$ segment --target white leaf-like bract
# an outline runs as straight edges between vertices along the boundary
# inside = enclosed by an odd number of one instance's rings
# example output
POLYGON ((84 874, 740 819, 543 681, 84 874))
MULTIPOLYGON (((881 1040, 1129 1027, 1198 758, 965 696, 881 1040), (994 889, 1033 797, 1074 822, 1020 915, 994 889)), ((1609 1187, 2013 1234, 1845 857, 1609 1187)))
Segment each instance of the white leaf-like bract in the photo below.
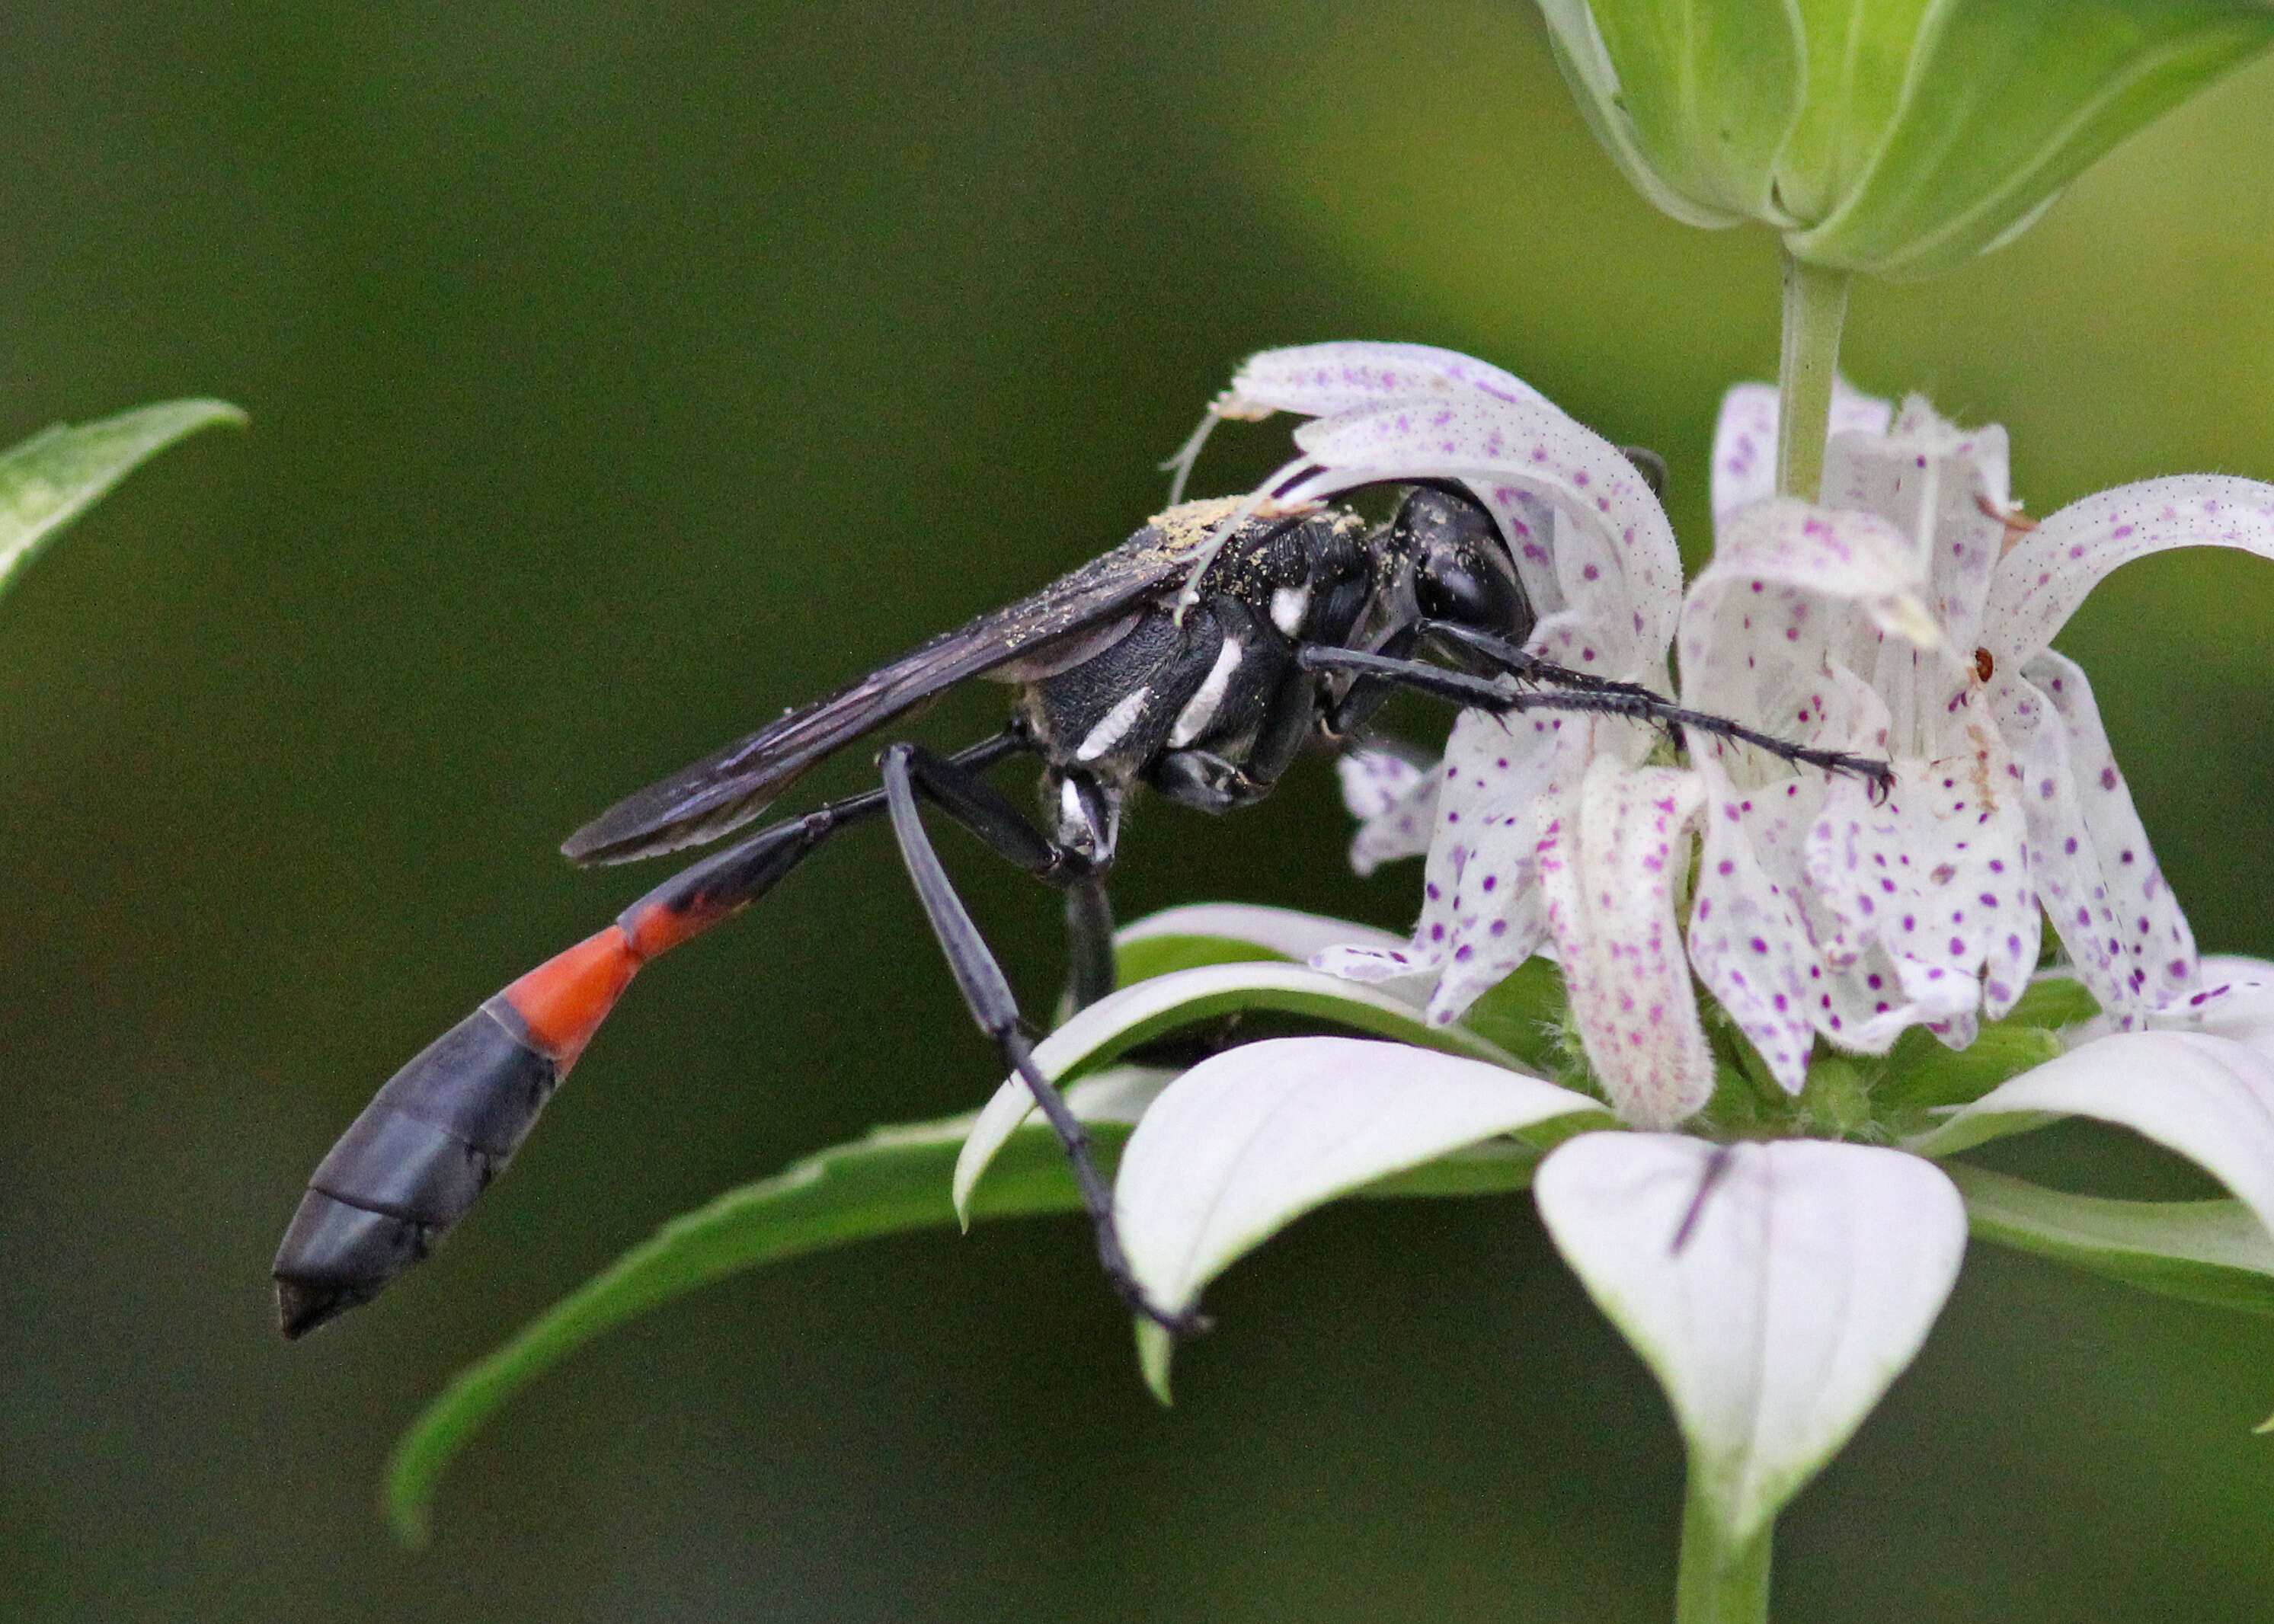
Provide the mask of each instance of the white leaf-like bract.
MULTIPOLYGON (((1124 1151, 1115 1190, 1115 1212, 1124 1249, 1135 1275, 1156 1303, 1173 1312, 1191 1306, 1211 1278, 1300 1214, 1375 1181, 1484 1140, 1579 1112, 1608 1119, 1599 1101, 1536 1078, 1480 1062, 1392 1043, 1321 1037, 1276 1040, 1244 1046, 1202 1062, 1171 1085, 1148 1109, 1124 1151)), ((1150 1380, 1163 1387, 1167 1339, 1141 1330, 1150 1380)))
POLYGON ((1341 944, 1387 948, 1403 945, 1403 939, 1387 931, 1334 917, 1262 905, 1231 903, 1204 903, 1173 906, 1131 922, 1116 932, 1117 945, 1174 937, 1208 937, 1250 944, 1291 961, 1305 962, 1321 951, 1341 944))
POLYGON ((1555 1148, 1535 1174, 1535 1195, 1551 1235, 1594 1299, 1653 1368, 1668 1397, 1690 1452, 1692 1483, 1733 1544, 1753 1537, 1847 1440, 1921 1345, 1958 1274, 1967 1235, 1963 1204, 1949 1180, 1926 1161, 1898 1152, 1844 1143, 1796 1139, 1725 1146, 1671 1135, 1586 1134, 1555 1148), (1703 1184, 1716 1156, 1728 1158, 1708 1189, 1703 1184))
POLYGON ((1924 1154, 1945 1155, 1992 1136, 2008 1124, 2000 1120, 2053 1114, 2086 1116, 2130 1129, 2195 1162, 2223 1184, 2274 1234, 2274 1056, 2226 1038, 2186 1031, 2121 1033, 2097 1039, 2007 1081, 1954 1113, 1947 1122, 1911 1146, 1924 1154))
MULTIPOLYGON (((1397 998, 1295 964, 1259 961, 1204 966, 1153 977, 1122 989, 1079 1012, 1034 1048, 1033 1061, 1043 1078, 1052 1082, 1094 1069, 1155 1036, 1212 1017, 1265 1008, 1317 1018, 1353 1028, 1513 1067, 1517 1063, 1494 1044, 1461 1028, 1432 1026, 1412 1005, 1397 998)), ((1005 1079, 982 1109, 958 1159, 952 1189, 957 1211, 968 1224, 971 1191, 1005 1141, 1037 1109, 1028 1086, 1016 1076, 1005 1079)))

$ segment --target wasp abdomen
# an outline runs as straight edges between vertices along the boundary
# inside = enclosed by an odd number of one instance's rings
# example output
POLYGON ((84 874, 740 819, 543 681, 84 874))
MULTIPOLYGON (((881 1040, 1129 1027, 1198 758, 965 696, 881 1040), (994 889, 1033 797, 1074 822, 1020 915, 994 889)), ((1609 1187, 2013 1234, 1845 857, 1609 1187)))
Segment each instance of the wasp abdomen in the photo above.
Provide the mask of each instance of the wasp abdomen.
POLYGON ((423 1259, 509 1160, 557 1085, 562 1068, 514 1029, 516 1023, 485 1004, 417 1056, 385 1085, 320 1165, 280 1247, 274 1267, 281 1329, 294 1338, 375 1296, 396 1273, 423 1259))

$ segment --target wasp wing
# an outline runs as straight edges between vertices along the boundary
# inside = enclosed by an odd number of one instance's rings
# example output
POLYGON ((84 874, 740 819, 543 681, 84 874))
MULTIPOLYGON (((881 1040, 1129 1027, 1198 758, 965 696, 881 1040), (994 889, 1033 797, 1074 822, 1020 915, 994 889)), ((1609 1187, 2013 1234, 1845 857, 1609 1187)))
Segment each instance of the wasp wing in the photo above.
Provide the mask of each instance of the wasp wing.
POLYGON ((1019 602, 979 616, 832 694, 784 714, 757 731, 621 801, 569 837, 563 853, 579 863, 609 863, 650 856, 710 840, 759 814, 799 775, 830 754, 956 684, 1080 636, 1181 578, 1231 502, 1187 503, 1156 518, 1126 542, 1019 602))

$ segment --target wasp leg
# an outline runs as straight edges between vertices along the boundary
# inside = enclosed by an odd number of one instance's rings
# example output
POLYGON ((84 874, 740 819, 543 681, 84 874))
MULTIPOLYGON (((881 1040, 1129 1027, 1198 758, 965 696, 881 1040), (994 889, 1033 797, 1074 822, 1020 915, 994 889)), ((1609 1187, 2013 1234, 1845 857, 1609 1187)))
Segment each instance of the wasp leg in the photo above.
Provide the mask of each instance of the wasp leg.
MULTIPOLYGON (((1551 684, 1573 690, 1627 695, 1664 704, 1663 697, 1646 687, 1578 672, 1542 658, 1502 638, 1451 621, 1423 620, 1416 629, 1421 635, 1434 635, 1486 661, 1520 680, 1551 684)), ((1665 728, 1676 748, 1687 748, 1679 723, 1668 723, 1665 728)))
MULTIPOLYGON (((885 793, 875 789, 771 826, 673 876, 627 908, 615 923, 516 980, 419 1054, 385 1084, 317 1168, 273 1264, 281 1330, 291 1339, 375 1297, 397 1273, 423 1259, 504 1166, 636 974, 651 959, 731 917, 765 893, 832 834, 884 812, 885 793)), ((959 770, 973 773, 1034 747, 1024 730, 1012 729, 954 756, 959 770)))
POLYGON ((1113 1289, 1133 1310, 1180 1336, 1205 1327, 1200 1315, 1171 1313, 1152 1302, 1137 1282, 1122 1251, 1113 1215, 1111 1193, 1096 1165, 1087 1132, 1058 1091, 1035 1068, 1017 1002, 997 960, 953 888, 931 844, 917 804, 919 793, 1011 861, 1046 879, 1056 866, 1088 861, 1047 839, 1003 797, 975 775, 915 745, 900 742, 884 752, 881 765, 892 827, 912 883, 968 1007, 982 1032, 998 1045, 1006 1066, 1026 1084, 1065 1152, 1095 1232, 1099 1261, 1113 1289))
MULTIPOLYGON (((1339 699, 1329 701, 1320 719, 1322 731, 1330 742, 1346 742, 1361 731, 1393 695, 1398 685, 1395 680, 1377 675, 1353 676, 1339 699)), ((1384 641, 1377 652, 1390 658, 1406 658, 1420 633, 1418 625, 1403 628, 1384 641)))
POLYGON ((1103 876, 1093 873, 1075 881, 1066 891, 1066 907, 1069 953, 1069 981, 1073 1007, 1077 1012, 1113 992, 1118 980, 1114 951, 1114 917, 1103 876))
POLYGON ((1678 1256, 1685 1248, 1695 1230, 1710 1195, 1728 1172, 1736 1154, 1736 1147, 1724 1143, 1714 1146, 1704 1164, 1698 1186, 1670 1244, 1669 1253, 1678 1256))
POLYGON ((1416 629, 1420 635, 1435 635, 1480 656, 1511 676, 1581 691, 1626 694, 1666 703, 1662 696, 1646 687, 1578 672, 1546 660, 1502 638, 1455 622, 1430 620, 1420 622, 1416 629))
POLYGON ((1753 745, 1785 761, 1854 776, 1871 785, 1874 800, 1883 800, 1893 787, 1893 771, 1886 761, 1800 745, 1758 732, 1730 719, 1680 707, 1647 690, 1581 688, 1564 691, 1513 691, 1498 680, 1487 680, 1417 661, 1393 659, 1354 650, 1306 644, 1298 655, 1307 670, 1358 672, 1386 677, 1404 687, 1461 705, 1503 714, 1538 709, 1622 716, 1664 727, 1678 727, 1753 745))

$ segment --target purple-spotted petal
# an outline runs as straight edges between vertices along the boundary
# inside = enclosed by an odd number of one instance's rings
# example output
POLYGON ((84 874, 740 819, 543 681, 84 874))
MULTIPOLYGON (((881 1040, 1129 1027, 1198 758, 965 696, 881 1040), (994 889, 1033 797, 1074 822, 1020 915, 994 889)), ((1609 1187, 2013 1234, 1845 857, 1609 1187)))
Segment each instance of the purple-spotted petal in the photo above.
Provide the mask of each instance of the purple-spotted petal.
POLYGON ((1385 750, 1363 748, 1348 751, 1337 763, 1345 808, 1361 823, 1350 848, 1351 867, 1361 876, 1371 875, 1381 863, 1427 853, 1437 815, 1439 771, 1385 750))
POLYGON ((1668 1395, 1690 1450, 1694 1494, 1735 1541, 1756 1534, 1844 1443, 1921 1345, 1958 1274, 1967 1234, 1963 1204, 1949 1180, 1925 1161, 1898 1152, 1856 1145, 1798 1139, 1717 1146, 1683 1136, 1586 1133, 1552 1151, 1535 1176, 1535 1196, 1552 1237, 1599 1304, 1651 1366, 1668 1395))
POLYGON ((2204 955, 2201 961, 2201 990, 2191 996, 2180 1011, 2197 1030, 2235 1041, 2274 1059, 2274 962, 2233 955, 2204 955))
MULTIPOLYGON (((1908 399, 1893 431, 1886 435, 1835 434, 1827 450, 1822 500, 1826 506, 1874 514, 1909 538, 1919 556, 1928 610, 1953 645, 1969 657, 1976 645, 1984 601, 2006 534, 2007 438, 1998 425, 1968 432, 1946 422, 1916 396, 1908 399)), ((1921 704, 1947 701, 1947 692, 1922 697, 1921 704)))
POLYGON ((1315 967, 1357 981, 1380 981, 1434 971, 1441 973, 1429 1008, 1432 1020, 1450 1023, 1486 989, 1502 979, 1537 951, 1547 933, 1536 882, 1537 801, 1557 778, 1558 763, 1576 780, 1592 737, 1586 719, 1544 716, 1498 718, 1480 710, 1459 717, 1434 777, 1437 823, 1428 844, 1421 917, 1410 947, 1401 951, 1340 949, 1314 959, 1315 967))
POLYGON ((1296 442, 1317 470, 1283 492, 1291 500, 1325 498, 1359 485, 1405 478, 1453 478, 1467 484, 1506 528, 1511 515, 1536 533, 1518 499, 1525 494, 1554 503, 1558 522, 1547 546, 1564 603, 1533 605, 1544 614, 1563 606, 1583 615, 1589 628, 1628 645, 1615 656, 1602 650, 1593 666, 1622 677, 1646 676, 1663 657, 1681 602, 1680 562, 1672 530, 1655 496, 1619 448, 1544 402, 1505 400, 1472 388, 1423 402, 1402 402, 1310 422, 1297 431, 1296 442))
POLYGON ((2157 551, 2193 545, 2237 548, 2274 560, 2274 486, 2233 477, 2199 475, 2166 477, 2121 486, 2082 499, 2049 516, 2002 561, 1992 579, 1981 641, 1999 667, 2018 669, 2044 650, 2094 585, 2120 565, 2157 551))
POLYGON ((1809 876, 1837 922, 1825 949, 1834 962, 1852 962, 1874 944, 1894 960, 1903 992, 1938 1034, 1961 1048, 1974 1036, 1973 1011, 1998 1019, 2018 1000, 2037 962, 2039 940, 2038 898, 2029 873, 2025 822, 2008 754, 1993 730, 1984 729, 1969 754, 1934 760, 1897 760, 1894 790, 1875 804, 1866 786, 1845 778, 1831 786, 1808 844, 1809 876))
POLYGON ((1698 770, 1707 790, 1702 849, 1689 939, 1690 953, 1698 975, 1735 1019, 1784 1087, 1797 1094, 1804 1081, 1819 1020, 1828 1022, 1838 1039, 1846 1012, 1833 1011, 1834 989, 1805 915, 1803 856, 1806 834, 1822 797, 1821 786, 1793 777, 1743 790, 1733 784, 1719 759, 1701 758, 1698 770))
POLYGON ((2075 970, 2118 1030, 2127 1030, 2195 989, 2196 954, 2190 929, 2156 861, 2106 738, 2082 668, 2057 653, 2044 650, 2024 667, 1992 680, 1989 708, 2021 773, 2020 798, 2031 847, 2032 879, 2075 970))
POLYGON ((1714 1066, 1698 1012, 1687 956, 1674 915, 1675 891, 1687 869, 1686 834, 1703 797, 1697 775, 1668 768, 1628 768, 1613 756, 1598 756, 1574 793, 1557 794, 1546 807, 1539 853, 1540 884, 1575 1019, 1589 1061, 1623 1120, 1645 1128, 1670 1127, 1700 1109, 1713 1091, 1714 1066))
MULTIPOLYGON (((1773 384, 1748 383, 1735 386, 1725 395, 1717 421, 1713 451, 1711 499, 1716 531, 1738 510, 1775 494, 1776 452, 1780 415, 1778 391, 1773 384)), ((1887 401, 1862 394, 1841 380, 1835 381, 1830 420, 1830 433, 1884 434, 1894 410, 1887 401)))
MULTIPOLYGON (((1683 610, 1681 639, 1684 702, 1803 742, 1828 737, 1850 748, 1854 709, 1829 663, 1834 653, 1884 629, 1931 644, 1939 635, 1916 592, 1924 577, 1915 551, 1901 532, 1872 515, 1829 510, 1781 499, 1748 508, 1722 530, 1713 560, 1700 573, 1683 610)), ((1698 741, 1730 765, 1733 778, 1742 785, 1785 770, 1744 747, 1698 741)))
POLYGON ((1255 418, 1277 411, 1321 417, 1389 401, 1446 395, 1472 387, 1504 400, 1545 402, 1539 392, 1499 367, 1454 351, 1420 344, 1378 342, 1338 342, 1277 349, 1257 353, 1242 364, 1217 407, 1219 416, 1255 418))
POLYGON ((1340 342, 1267 350, 1248 357, 1178 452, 1161 466, 1174 472, 1170 504, 1179 502, 1190 473, 1216 424, 1225 418, 1255 421, 1282 410, 1308 417, 1329 416, 1392 400, 1427 398, 1457 389, 1476 389, 1502 399, 1544 401, 1538 392, 1502 369, 1457 352, 1409 342, 1340 342))

